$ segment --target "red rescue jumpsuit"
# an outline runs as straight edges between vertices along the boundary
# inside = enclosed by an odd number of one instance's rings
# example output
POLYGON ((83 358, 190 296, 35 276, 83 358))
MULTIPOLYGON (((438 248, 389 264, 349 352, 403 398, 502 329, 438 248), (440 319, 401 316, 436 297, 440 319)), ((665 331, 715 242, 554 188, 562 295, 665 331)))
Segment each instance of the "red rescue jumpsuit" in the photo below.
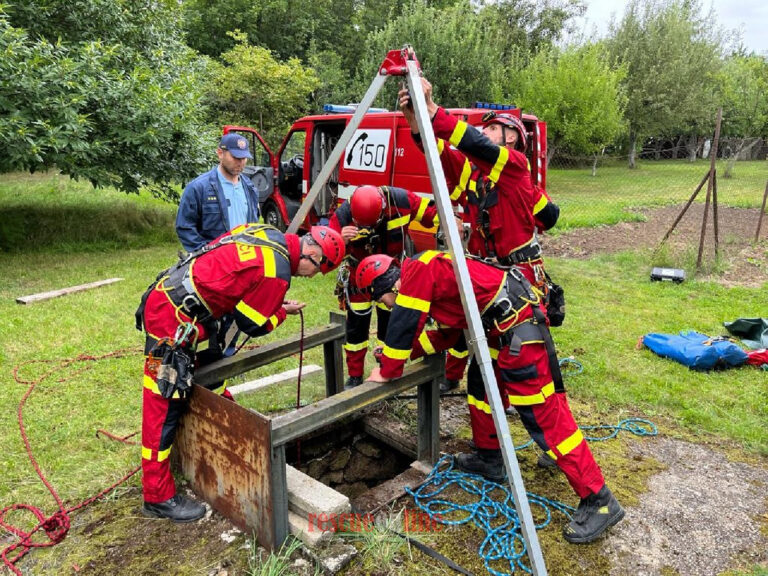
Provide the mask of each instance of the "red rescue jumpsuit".
MULTIPOLYGON (((359 377, 363 375, 365 359, 368 347, 371 316, 373 304, 369 295, 356 290, 355 273, 358 262, 367 256, 374 254, 385 254, 400 260, 404 254, 404 241, 410 222, 418 222, 428 228, 435 225, 437 212, 432 200, 421 197, 410 191, 401 188, 382 186, 381 189, 385 196, 387 204, 383 218, 376 229, 361 229, 358 236, 349 241, 347 246, 349 279, 348 284, 349 300, 346 321, 346 341, 344 346, 349 377, 359 377)), ((329 227, 339 232, 346 226, 354 225, 349 201, 347 200, 335 211, 330 220, 329 227)), ((377 306, 377 345, 382 345, 383 336, 386 334, 389 311, 383 306, 377 306)))
MULTIPOLYGON (((236 242, 222 245, 192 261, 189 274, 196 295, 216 320, 226 314, 233 315, 239 329, 250 336, 259 336, 270 332, 285 319, 286 313, 282 306, 292 275, 297 269, 300 256, 300 246, 298 236, 290 234, 284 235, 276 230, 258 232, 266 239, 288 250, 288 259, 278 250, 263 246, 254 246, 236 242)), ((169 456, 179 421, 186 403, 176 392, 170 400, 161 396, 157 383, 159 360, 147 355, 144 367, 142 427, 142 460, 144 501, 150 503, 159 503, 173 497, 176 491, 170 468, 169 456)), ((147 297, 144 315, 148 351, 157 340, 164 338, 173 339, 177 329, 181 324, 192 321, 171 299, 165 276, 147 297)), ((210 336, 203 324, 195 323, 199 331, 198 340, 204 340, 210 336)), ((236 228, 220 238, 242 232, 249 225, 236 228)), ((231 398, 223 383, 215 391, 231 398)))
MULTIPOLYGON (((521 299, 516 301, 515 312, 500 322, 500 327, 487 330, 496 377, 505 407, 512 403, 518 411, 524 425, 535 442, 555 460, 580 498, 599 491, 605 483, 601 472, 571 413, 565 394, 555 390, 546 347, 539 337, 522 341, 518 353, 509 346, 509 335, 523 324, 532 321, 538 300, 521 299)), ((381 375, 387 378, 401 377, 405 360, 448 348, 467 326, 457 284, 449 255, 442 252, 428 251, 402 262, 401 283, 386 335, 381 364, 381 375), (421 332, 428 315, 441 326, 442 330, 421 332)), ((468 378, 468 400, 474 444, 481 449, 499 449, 499 443, 479 370, 473 361, 468 378)), ((469 275, 481 314, 485 314, 505 291, 507 282, 520 282, 502 270, 475 260, 468 260, 469 275)))

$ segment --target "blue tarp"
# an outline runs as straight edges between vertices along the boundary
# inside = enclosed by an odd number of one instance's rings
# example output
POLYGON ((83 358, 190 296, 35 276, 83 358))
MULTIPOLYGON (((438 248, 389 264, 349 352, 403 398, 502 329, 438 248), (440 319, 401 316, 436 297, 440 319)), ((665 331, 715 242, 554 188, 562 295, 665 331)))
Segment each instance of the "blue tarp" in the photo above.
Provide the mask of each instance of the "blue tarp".
POLYGON ((723 369, 742 365, 746 362, 747 354, 738 345, 723 338, 715 338, 693 331, 681 331, 678 335, 672 334, 652 333, 646 334, 643 338, 643 344, 656 354, 676 361, 695 370, 723 369))

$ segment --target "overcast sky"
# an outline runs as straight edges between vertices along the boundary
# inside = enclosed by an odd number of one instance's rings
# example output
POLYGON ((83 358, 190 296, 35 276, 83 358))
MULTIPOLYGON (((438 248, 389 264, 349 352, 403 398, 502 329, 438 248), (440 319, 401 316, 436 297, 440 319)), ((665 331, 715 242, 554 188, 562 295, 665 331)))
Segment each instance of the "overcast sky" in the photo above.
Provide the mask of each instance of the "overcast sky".
MULTIPOLYGON (((713 6, 718 18, 718 24, 726 30, 741 29, 744 43, 748 50, 753 50, 762 54, 768 55, 768 0, 701 0, 704 12, 708 12, 709 7, 713 6)), ((581 20, 585 22, 584 31, 588 36, 595 28, 599 36, 604 36, 607 32, 608 26, 612 13, 619 22, 623 15, 627 0, 586 0, 587 10, 585 17, 581 20)))

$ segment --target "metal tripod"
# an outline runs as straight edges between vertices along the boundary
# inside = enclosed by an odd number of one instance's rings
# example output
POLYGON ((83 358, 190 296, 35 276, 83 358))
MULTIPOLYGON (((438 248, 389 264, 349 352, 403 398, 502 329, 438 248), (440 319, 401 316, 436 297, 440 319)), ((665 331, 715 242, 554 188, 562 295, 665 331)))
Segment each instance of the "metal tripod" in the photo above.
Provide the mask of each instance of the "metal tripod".
POLYGON ((450 198, 423 92, 421 86, 419 65, 410 47, 406 45, 403 49, 389 52, 350 121, 287 230, 288 233, 295 233, 299 225, 303 222, 315 199, 339 161, 347 145, 360 124, 364 116, 389 76, 405 77, 421 135, 435 199, 441 224, 444 228, 455 274, 459 285, 463 308, 468 325, 469 341, 479 365, 498 437, 517 513, 521 521, 522 533, 526 543, 532 571, 535 576, 545 576, 547 572, 514 448, 505 414, 475 296, 472 286, 459 233, 451 208, 450 198))

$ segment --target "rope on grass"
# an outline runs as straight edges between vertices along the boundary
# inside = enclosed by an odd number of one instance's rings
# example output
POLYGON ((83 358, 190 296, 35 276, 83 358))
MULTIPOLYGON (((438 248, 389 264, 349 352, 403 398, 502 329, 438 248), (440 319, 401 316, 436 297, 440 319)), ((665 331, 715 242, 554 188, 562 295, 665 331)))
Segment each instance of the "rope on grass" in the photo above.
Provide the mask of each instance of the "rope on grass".
POLYGON ((562 372, 563 376, 577 375, 583 373, 583 365, 572 356, 567 357, 559 359, 559 365, 562 372))
MULTIPOLYGON (((416 490, 406 488, 406 492, 414 499, 416 505, 430 516, 431 520, 446 525, 460 525, 472 523, 485 534, 478 551, 488 572, 494 576, 507 576, 519 569, 531 574, 531 569, 522 562, 527 552, 525 541, 521 533, 521 523, 516 511, 512 495, 507 487, 487 480, 481 476, 462 472, 454 468, 455 462, 453 455, 446 455, 440 459, 427 478, 416 490), (474 497, 474 501, 468 504, 460 504, 449 499, 442 494, 453 485, 469 496, 474 497), (502 564, 508 571, 498 571, 490 563, 502 564)), ((531 506, 539 506, 544 514, 544 520, 534 525, 538 531, 550 523, 553 511, 561 512, 568 520, 576 509, 561 502, 528 492, 527 497, 531 506)))
MULTIPOLYGON (((36 473, 57 504, 58 511, 47 517, 39 508, 26 504, 14 504, 0 510, 0 527, 19 538, 16 542, 6 547, 0 554, 5 566, 18 576, 23 573, 14 565, 34 548, 53 547, 65 538, 70 528, 70 514, 103 497, 138 472, 141 467, 136 467, 119 480, 92 497, 72 507, 66 507, 60 496, 44 475, 33 453, 23 420, 23 411, 25 404, 37 385, 74 364, 90 362, 66 377, 59 378, 56 382, 63 383, 94 367, 96 362, 109 358, 119 358, 139 353, 142 350, 124 349, 97 356, 81 354, 74 358, 59 360, 37 360, 29 361, 15 367, 13 371, 14 380, 18 383, 29 385, 20 402, 17 411, 18 424, 23 442, 28 456, 36 473), (30 512, 37 520, 37 525, 29 531, 22 530, 6 521, 7 514, 17 510, 30 512), (19 374, 21 367, 33 364, 56 364, 37 379, 25 380, 19 374), (33 540, 34 536, 41 531, 45 533, 47 540, 33 540)), ((135 444, 128 439, 135 434, 121 437, 99 429, 96 435, 102 434, 127 444, 135 444)))

